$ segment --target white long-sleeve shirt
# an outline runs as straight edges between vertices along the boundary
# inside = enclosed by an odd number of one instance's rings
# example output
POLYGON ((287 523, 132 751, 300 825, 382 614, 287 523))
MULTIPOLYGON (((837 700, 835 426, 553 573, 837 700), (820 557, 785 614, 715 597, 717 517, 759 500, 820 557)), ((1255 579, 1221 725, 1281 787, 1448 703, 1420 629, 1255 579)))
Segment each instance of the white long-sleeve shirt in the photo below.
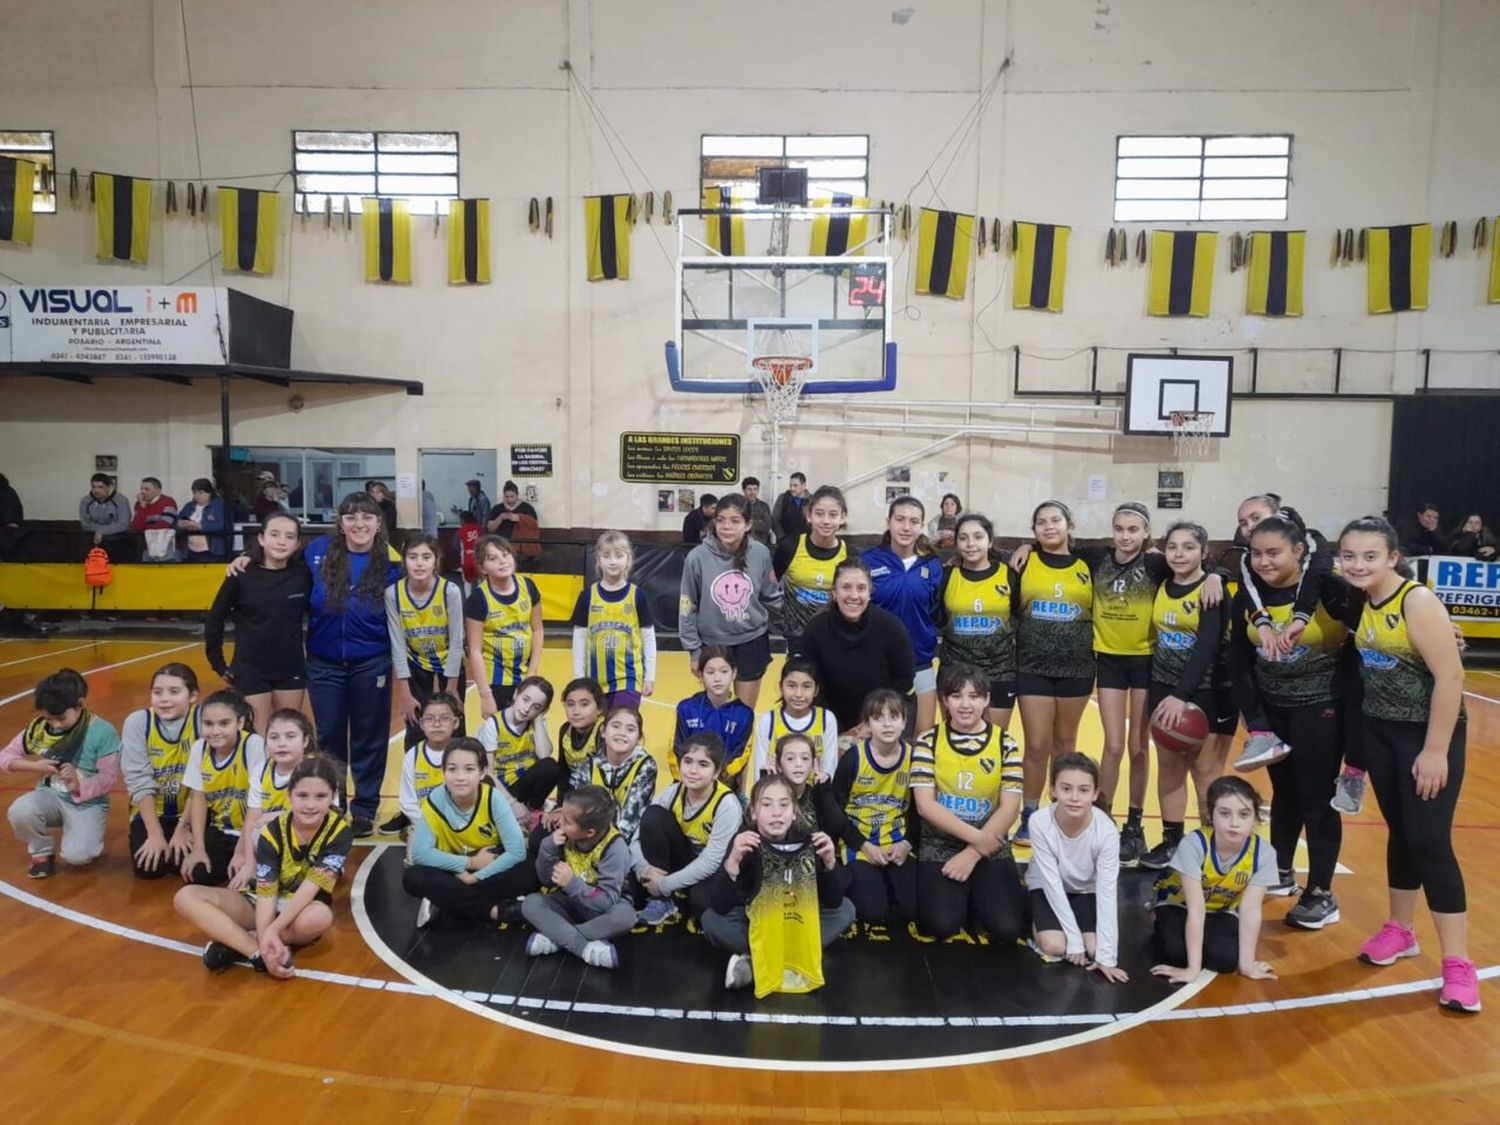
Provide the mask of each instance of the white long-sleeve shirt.
POLYGON ((1096 961, 1102 965, 1116 967, 1118 954, 1118 924, 1119 834, 1110 817, 1098 808, 1092 809, 1092 818, 1078 836, 1066 836, 1055 820, 1055 806, 1047 806, 1034 812, 1029 821, 1032 854, 1027 870, 1027 889, 1043 891, 1063 930, 1068 954, 1085 952, 1084 943, 1067 894, 1094 894, 1096 899, 1096 961))

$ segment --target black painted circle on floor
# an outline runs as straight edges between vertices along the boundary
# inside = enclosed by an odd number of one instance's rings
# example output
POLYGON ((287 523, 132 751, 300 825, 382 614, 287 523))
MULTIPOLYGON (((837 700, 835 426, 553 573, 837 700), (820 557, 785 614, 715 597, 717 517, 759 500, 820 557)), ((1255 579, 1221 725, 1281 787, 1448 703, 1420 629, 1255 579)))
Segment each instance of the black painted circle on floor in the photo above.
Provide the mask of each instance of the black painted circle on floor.
POLYGON ((615 971, 592 968, 565 954, 529 959, 524 952, 526 928, 444 922, 416 931, 416 902, 402 890, 403 848, 388 846, 361 866, 353 902, 361 931, 372 948, 407 979, 476 1014, 564 1040, 628 1053, 727 1066, 771 1067, 793 1062, 804 1067, 853 1070, 944 1066, 1052 1050, 1114 1034, 1184 1002, 1207 981, 1180 989, 1150 976, 1150 872, 1126 871, 1120 883, 1120 963, 1131 979, 1121 986, 1069 964, 1046 964, 1022 946, 1004 949, 960 937, 943 943, 923 942, 900 930, 882 940, 865 933, 839 940, 825 954, 825 987, 807 995, 773 994, 758 1002, 750 989, 726 990, 723 980, 727 956, 682 924, 632 933, 618 942, 621 964, 615 971))

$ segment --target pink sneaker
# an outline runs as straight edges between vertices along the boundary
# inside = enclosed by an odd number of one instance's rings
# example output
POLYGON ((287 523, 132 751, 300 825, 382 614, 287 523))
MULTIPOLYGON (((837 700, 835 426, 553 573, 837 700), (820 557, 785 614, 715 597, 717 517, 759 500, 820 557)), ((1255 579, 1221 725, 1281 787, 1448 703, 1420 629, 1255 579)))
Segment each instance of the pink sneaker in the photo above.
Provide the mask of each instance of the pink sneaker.
POLYGON ((1442 962, 1442 974, 1443 984, 1439 999, 1440 1006, 1451 1010, 1476 1013, 1481 1010, 1477 972, 1473 961, 1460 958, 1444 958, 1442 962))
POLYGON ((1393 921, 1387 921, 1378 932, 1361 946, 1358 959, 1368 964, 1379 966, 1389 966, 1399 959, 1418 955, 1420 951, 1415 932, 1393 921))

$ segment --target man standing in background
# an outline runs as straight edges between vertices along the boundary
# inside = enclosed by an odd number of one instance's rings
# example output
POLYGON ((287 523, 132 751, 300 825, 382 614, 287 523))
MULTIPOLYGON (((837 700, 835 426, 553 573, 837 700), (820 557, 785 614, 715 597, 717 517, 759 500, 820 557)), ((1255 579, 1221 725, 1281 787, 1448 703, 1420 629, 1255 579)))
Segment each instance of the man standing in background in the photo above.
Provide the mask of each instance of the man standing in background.
POLYGON ((744 478, 741 487, 747 502, 752 536, 769 547, 772 543, 772 516, 770 506, 759 498, 760 484, 758 478, 752 476, 744 478))
POLYGON ((778 542, 805 533, 808 529, 805 508, 807 491, 805 474, 799 471, 790 474, 788 490, 780 495, 772 509, 771 522, 774 535, 778 542))
POLYGON ((138 556, 131 533, 132 511, 129 502, 117 493, 113 477, 103 473, 95 473, 91 478, 89 494, 79 501, 79 520, 81 528, 93 536, 92 545, 102 547, 113 563, 135 561, 138 556))
POLYGON ((481 482, 475 478, 465 482, 468 492, 467 511, 474 516, 474 523, 482 525, 486 520, 491 507, 491 500, 483 490, 481 482))

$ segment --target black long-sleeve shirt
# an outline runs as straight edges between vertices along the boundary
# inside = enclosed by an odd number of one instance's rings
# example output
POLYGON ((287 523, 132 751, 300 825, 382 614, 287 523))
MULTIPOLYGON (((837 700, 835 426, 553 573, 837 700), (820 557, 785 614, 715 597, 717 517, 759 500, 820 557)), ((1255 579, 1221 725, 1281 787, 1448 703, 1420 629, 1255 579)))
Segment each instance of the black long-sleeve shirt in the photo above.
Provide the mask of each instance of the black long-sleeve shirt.
POLYGON ((293 558, 285 568, 277 570, 253 565, 241 575, 226 577, 205 619, 205 646, 208 662, 222 676, 228 668, 223 651, 225 621, 233 622, 235 648, 233 666, 236 671, 253 669, 263 677, 281 679, 303 674, 305 667, 304 628, 313 576, 299 558, 293 558))
MULTIPOLYGON (((755 849, 742 858, 738 877, 731 877, 722 866, 713 877, 710 889, 712 910, 725 915, 736 908, 744 908, 752 901, 761 888, 764 872, 761 849, 755 849)), ((848 871, 837 862, 832 870, 827 870, 819 860, 817 866, 818 895, 820 907, 827 909, 837 908, 845 896, 848 882, 848 871)), ((793 828, 782 843, 791 844, 806 840, 810 835, 793 828)))
POLYGON ((858 725, 865 696, 877 688, 891 688, 904 695, 911 691, 915 673, 915 658, 910 638, 899 617, 873 604, 857 622, 848 621, 835 606, 816 615, 807 625, 795 655, 809 659, 819 668, 819 703, 833 712, 842 731, 858 725))

